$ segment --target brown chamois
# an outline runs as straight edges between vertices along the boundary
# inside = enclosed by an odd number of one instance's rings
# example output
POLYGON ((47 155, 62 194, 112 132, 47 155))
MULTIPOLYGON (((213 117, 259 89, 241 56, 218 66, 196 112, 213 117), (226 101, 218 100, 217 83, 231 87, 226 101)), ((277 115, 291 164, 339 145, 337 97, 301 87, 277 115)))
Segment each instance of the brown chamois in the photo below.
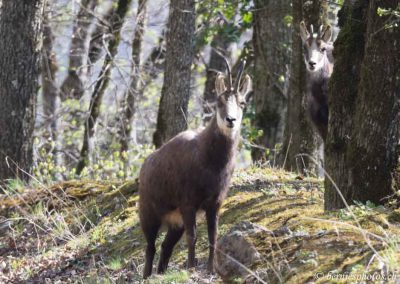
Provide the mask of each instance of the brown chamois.
POLYGON ((147 243, 143 278, 151 276, 155 250, 155 241, 159 230, 162 225, 166 225, 168 231, 162 244, 157 273, 163 273, 166 269, 174 247, 185 231, 188 248, 188 255, 187 268, 195 267, 196 219, 196 214, 205 211, 208 231, 209 247, 208 270, 213 273, 214 256, 217 233, 219 209, 226 195, 235 164, 235 158, 240 135, 240 127, 247 96, 251 90, 251 78, 247 75, 241 80, 244 64, 242 63, 233 86, 229 63, 225 60, 228 67, 227 78, 219 72, 217 76, 215 86, 217 95, 216 114, 204 130, 196 132, 190 130, 180 133, 148 157, 141 168, 139 179, 139 209, 140 223, 147 243))
POLYGON ((300 33, 303 44, 303 53, 307 71, 308 109, 312 121, 316 127, 320 135, 323 139, 325 141, 327 134, 329 112, 328 103, 328 89, 329 79, 332 73, 333 67, 333 58, 332 54, 333 50, 333 43, 331 42, 332 32, 331 25, 325 28, 321 26, 317 34, 313 34, 313 25, 310 25, 310 31, 308 31, 303 20, 300 24, 300 33))

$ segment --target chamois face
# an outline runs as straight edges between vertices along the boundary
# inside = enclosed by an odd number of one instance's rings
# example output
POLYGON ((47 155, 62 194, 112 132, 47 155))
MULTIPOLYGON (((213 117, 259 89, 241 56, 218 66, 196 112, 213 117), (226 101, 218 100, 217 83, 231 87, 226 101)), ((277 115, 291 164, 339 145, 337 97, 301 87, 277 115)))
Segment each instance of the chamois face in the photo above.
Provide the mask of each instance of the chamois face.
POLYGON ((300 24, 300 34, 302 39, 303 45, 303 53, 306 66, 309 72, 316 72, 320 70, 324 65, 324 61, 327 57, 327 50, 332 48, 331 38, 332 34, 332 30, 330 26, 325 27, 321 26, 317 34, 313 34, 313 25, 310 25, 310 32, 308 31, 304 22, 302 21, 300 24))
POLYGON ((217 101, 216 114, 217 124, 219 128, 223 134, 229 137, 235 137, 240 130, 241 123, 243 115, 243 110, 246 104, 248 95, 251 90, 251 79, 247 74, 241 81, 236 83, 237 87, 229 90, 225 85, 225 76, 219 73, 216 80, 216 90, 218 97, 217 101))

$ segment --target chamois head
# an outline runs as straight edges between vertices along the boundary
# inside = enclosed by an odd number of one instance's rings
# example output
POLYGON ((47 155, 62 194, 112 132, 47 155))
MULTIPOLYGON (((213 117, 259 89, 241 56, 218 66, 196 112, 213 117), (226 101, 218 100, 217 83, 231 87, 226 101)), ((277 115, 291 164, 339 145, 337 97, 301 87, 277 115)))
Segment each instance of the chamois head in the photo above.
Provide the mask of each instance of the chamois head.
POLYGON ((332 36, 332 30, 331 26, 324 27, 321 25, 317 33, 314 34, 313 25, 310 25, 310 30, 308 30, 303 20, 300 24, 300 35, 303 43, 304 51, 303 53, 306 66, 309 72, 315 72, 323 68, 324 64, 324 59, 327 55, 327 50, 332 48, 331 38, 332 36))
POLYGON ((242 80, 242 74, 244 69, 245 61, 241 62, 236 78, 233 84, 230 67, 226 59, 224 57, 227 67, 227 77, 221 73, 217 74, 215 85, 217 96, 216 118, 218 127, 223 134, 229 137, 234 137, 239 132, 243 114, 243 110, 248 100, 248 94, 250 93, 252 86, 251 78, 246 74, 242 80))

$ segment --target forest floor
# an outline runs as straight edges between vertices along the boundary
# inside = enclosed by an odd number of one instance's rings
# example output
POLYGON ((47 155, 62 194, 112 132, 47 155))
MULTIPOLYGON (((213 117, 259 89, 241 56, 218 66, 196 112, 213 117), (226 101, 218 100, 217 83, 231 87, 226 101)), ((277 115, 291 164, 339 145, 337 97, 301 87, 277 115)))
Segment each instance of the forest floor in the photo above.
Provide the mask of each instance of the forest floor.
MULTIPOLYGON (((354 205, 349 208, 330 213, 324 213, 322 181, 314 178, 303 178, 287 172, 265 168, 252 168, 235 172, 230 192, 221 212, 219 236, 226 234, 232 226, 241 221, 249 221, 264 227, 265 231, 252 236, 251 240, 263 259, 251 268, 254 274, 269 283, 338 283, 361 282, 362 278, 371 282, 380 282, 379 277, 390 278, 388 282, 393 282, 400 264, 399 242, 400 230, 400 211, 371 204, 354 205), (291 233, 270 234, 279 231, 291 233)), ((83 181, 71 181, 36 189, 17 188, 14 193, 0 198, 0 283, 140 283, 145 244, 140 229, 137 212, 137 182, 111 183, 87 180, 83 181)), ((208 252, 207 237, 204 220, 200 220, 197 247, 198 268, 190 271, 185 270, 186 251, 184 239, 176 246, 167 275, 151 277, 147 283, 222 283, 217 275, 208 275, 204 269, 208 252)), ((158 249, 163 236, 159 236, 157 243, 158 249)), ((244 279, 235 279, 239 284, 244 279)))

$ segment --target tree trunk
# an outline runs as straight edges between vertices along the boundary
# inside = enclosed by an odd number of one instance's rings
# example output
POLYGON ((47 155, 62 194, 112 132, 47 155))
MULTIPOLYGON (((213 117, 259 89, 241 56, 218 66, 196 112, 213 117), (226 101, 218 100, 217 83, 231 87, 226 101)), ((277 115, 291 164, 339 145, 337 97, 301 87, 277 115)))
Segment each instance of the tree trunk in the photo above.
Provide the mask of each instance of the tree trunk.
POLYGON ((38 79, 40 72, 40 47, 42 35, 42 24, 44 5, 44 1, 34 0, 30 1, 4 1, 1 8, 0 27, 0 134, 0 182, 14 178, 19 178, 25 180, 29 180, 29 174, 32 164, 32 155, 33 133, 35 117, 35 106, 38 87, 38 79))
MULTIPOLYGON (((216 101, 215 84, 216 75, 220 72, 226 72, 226 65, 224 59, 216 52, 212 48, 208 66, 206 72, 206 80, 203 97, 204 101, 203 109, 204 115, 203 120, 204 124, 208 122, 212 117, 213 110, 210 104, 216 101)), ((214 48, 221 49, 223 54, 228 58, 227 52, 230 42, 227 38, 220 34, 216 34, 211 42, 211 46, 214 48)))
POLYGON ((190 87, 191 67, 193 59, 193 50, 195 23, 195 0, 171 0, 168 24, 167 45, 164 81, 161 96, 158 114, 156 131, 153 138, 155 146, 158 148, 163 144, 180 132, 188 128, 186 118, 188 105, 190 94, 190 87))
POLYGON ((113 4, 116 0, 113 0, 113 3, 104 14, 101 19, 99 19, 93 32, 92 32, 88 50, 88 60, 87 64, 89 69, 100 59, 103 54, 103 50, 106 49, 104 45, 108 43, 109 38, 112 31, 111 28, 111 21, 112 17, 115 12, 115 7, 113 4))
POLYGON ((80 10, 74 22, 70 51, 68 73, 67 77, 64 80, 60 88, 61 92, 60 96, 63 100, 70 98, 80 99, 84 93, 84 86, 81 78, 82 74, 82 68, 84 64, 84 60, 86 57, 86 49, 89 33, 89 28, 91 23, 93 10, 97 4, 97 0, 82 0, 80 10))
POLYGON ((45 130, 44 137, 46 140, 46 152, 49 153, 54 149, 54 144, 57 138, 56 131, 56 119, 55 115, 57 95, 58 95, 57 87, 55 83, 55 74, 58 68, 55 55, 53 52, 53 47, 54 35, 53 35, 49 20, 51 12, 51 8, 48 3, 44 18, 43 33, 42 62, 41 63, 41 72, 42 90, 43 104, 44 126, 45 130))
POLYGON ((136 20, 136 28, 132 45, 132 58, 133 64, 131 74, 131 79, 130 86, 126 93, 125 97, 124 110, 124 116, 122 121, 122 125, 120 133, 120 146, 121 144, 120 153, 128 151, 131 138, 132 129, 132 125, 136 107, 135 100, 138 97, 141 86, 141 73, 142 69, 140 59, 144 30, 146 15, 146 10, 147 0, 139 0, 138 4, 136 20))
POLYGON ((89 114, 85 124, 84 136, 83 143, 80 154, 80 158, 76 170, 77 175, 80 175, 82 171, 88 163, 89 153, 89 141, 94 135, 94 129, 96 121, 100 113, 100 109, 103 96, 109 82, 113 59, 117 52, 120 39, 120 34, 123 23, 131 3, 131 0, 119 0, 115 13, 112 18, 112 29, 114 32, 113 36, 109 43, 108 52, 105 59, 92 94, 89 109, 89 114))
MULTIPOLYGON (((400 32, 398 27, 384 28, 392 20, 387 16, 378 16, 377 7, 396 10, 395 1, 376 1, 358 0, 351 5, 348 1, 341 11, 342 17, 339 22, 342 27, 335 45, 334 53, 336 62, 330 85, 330 114, 329 129, 326 153, 326 169, 340 190, 347 203, 351 203, 356 200, 364 202, 369 200, 375 203, 383 204, 383 198, 398 190, 400 183, 399 167, 400 147, 400 81, 399 77, 400 63, 400 48, 399 44, 400 32)), ((325 180, 325 209, 329 210, 341 208, 345 206, 336 189, 329 179, 325 180)))
MULTIPOLYGON (((290 15, 291 4, 291 0, 257 0, 255 2, 253 42, 255 59, 254 70, 254 86, 255 118, 253 124, 257 129, 261 129, 263 133, 261 137, 257 138, 256 143, 261 146, 273 150, 278 143, 282 143, 285 123, 287 103, 287 95, 284 91, 284 81, 288 79, 286 75, 290 57, 288 44, 290 41, 290 29, 288 25, 284 20, 286 15, 290 15)), ((252 155, 253 161, 265 161, 273 157, 268 157, 265 151, 258 148, 252 148, 252 155)))
POLYGON ((322 142, 312 125, 306 109, 307 97, 306 68, 304 64, 302 42, 300 37, 299 24, 303 19, 306 23, 308 27, 312 23, 314 27, 318 27, 325 22, 326 12, 326 3, 322 0, 316 0, 303 2, 303 0, 293 0, 292 7, 293 20, 292 47, 288 96, 288 105, 286 123, 284 134, 284 140, 282 148, 281 159, 284 168, 288 170, 294 170, 302 174, 309 172, 316 172, 317 166, 312 160, 319 161, 320 157, 319 152, 320 146, 322 142))

